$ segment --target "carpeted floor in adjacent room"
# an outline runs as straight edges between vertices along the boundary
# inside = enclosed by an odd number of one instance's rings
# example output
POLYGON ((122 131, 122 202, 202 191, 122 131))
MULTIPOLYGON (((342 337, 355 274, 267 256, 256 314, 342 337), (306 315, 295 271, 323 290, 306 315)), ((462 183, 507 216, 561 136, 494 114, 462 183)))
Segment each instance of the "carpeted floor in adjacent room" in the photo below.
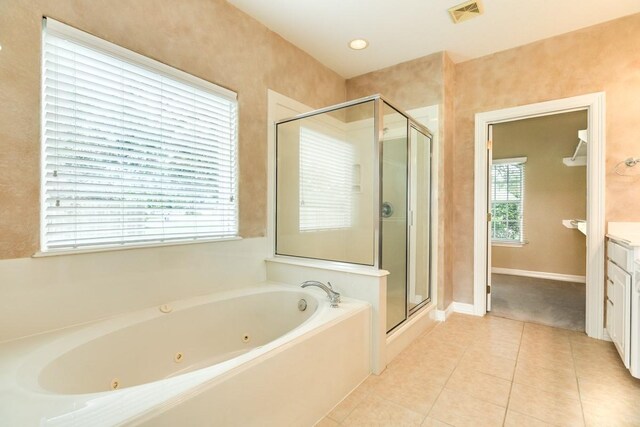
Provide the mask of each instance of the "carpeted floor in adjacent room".
POLYGON ((571 330, 584 331, 585 323, 585 284, 500 274, 492 274, 492 306, 491 315, 517 320, 537 323, 571 330))

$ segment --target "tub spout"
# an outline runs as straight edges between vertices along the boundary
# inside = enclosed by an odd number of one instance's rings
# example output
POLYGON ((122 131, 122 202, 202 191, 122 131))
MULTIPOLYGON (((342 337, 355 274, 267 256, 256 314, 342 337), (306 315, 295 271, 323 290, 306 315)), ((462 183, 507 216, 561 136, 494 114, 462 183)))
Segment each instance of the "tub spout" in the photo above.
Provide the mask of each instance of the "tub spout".
POLYGON ((311 286, 317 287, 325 291, 332 306, 330 307, 337 308, 340 301, 340 293, 334 291, 329 281, 326 285, 324 283, 313 280, 309 280, 311 281, 306 281, 301 284, 301 287, 304 288, 311 286))

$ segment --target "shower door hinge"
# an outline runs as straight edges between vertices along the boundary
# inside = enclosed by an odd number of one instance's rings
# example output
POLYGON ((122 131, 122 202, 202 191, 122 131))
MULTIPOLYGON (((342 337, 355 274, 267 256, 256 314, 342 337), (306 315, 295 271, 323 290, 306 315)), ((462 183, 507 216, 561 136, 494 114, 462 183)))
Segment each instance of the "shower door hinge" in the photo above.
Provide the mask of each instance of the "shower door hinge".
POLYGON ((489 284, 487 284, 486 288, 486 292, 487 294, 491 294, 491 285, 489 284))
POLYGON ((492 214, 493 213, 489 212, 487 214, 487 222, 491 222, 492 220, 492 214))
POLYGON ((490 140, 487 140, 487 150, 492 150, 492 140, 488 139, 490 140))

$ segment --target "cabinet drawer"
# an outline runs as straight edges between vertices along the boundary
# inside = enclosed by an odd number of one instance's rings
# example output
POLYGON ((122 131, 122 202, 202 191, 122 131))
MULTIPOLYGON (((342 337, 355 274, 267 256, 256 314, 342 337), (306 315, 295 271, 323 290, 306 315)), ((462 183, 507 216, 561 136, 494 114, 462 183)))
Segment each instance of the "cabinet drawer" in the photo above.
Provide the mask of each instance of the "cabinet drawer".
POLYGON ((607 246, 608 258, 613 261, 613 262, 627 271, 632 271, 633 254, 632 250, 621 245, 615 242, 616 241, 608 240, 607 246))

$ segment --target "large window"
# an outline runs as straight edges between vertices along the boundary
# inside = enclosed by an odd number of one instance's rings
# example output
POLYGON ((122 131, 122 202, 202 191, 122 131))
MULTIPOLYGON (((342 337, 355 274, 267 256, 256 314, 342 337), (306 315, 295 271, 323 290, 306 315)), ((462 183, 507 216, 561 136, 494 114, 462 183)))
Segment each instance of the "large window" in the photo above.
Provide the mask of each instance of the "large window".
POLYGON ((301 126, 300 133, 300 192, 299 227, 300 231, 312 231, 347 228, 352 226, 354 147, 349 143, 312 130, 301 126))
POLYGON ((43 46, 43 94, 42 251, 48 251, 222 238, 237 235, 236 165, 237 137, 236 132, 237 108, 236 95, 232 92, 47 18, 43 46))
POLYGON ((523 199, 524 195, 524 175, 526 158, 493 160, 491 180, 492 240, 496 243, 505 243, 520 244, 524 243, 523 199))

